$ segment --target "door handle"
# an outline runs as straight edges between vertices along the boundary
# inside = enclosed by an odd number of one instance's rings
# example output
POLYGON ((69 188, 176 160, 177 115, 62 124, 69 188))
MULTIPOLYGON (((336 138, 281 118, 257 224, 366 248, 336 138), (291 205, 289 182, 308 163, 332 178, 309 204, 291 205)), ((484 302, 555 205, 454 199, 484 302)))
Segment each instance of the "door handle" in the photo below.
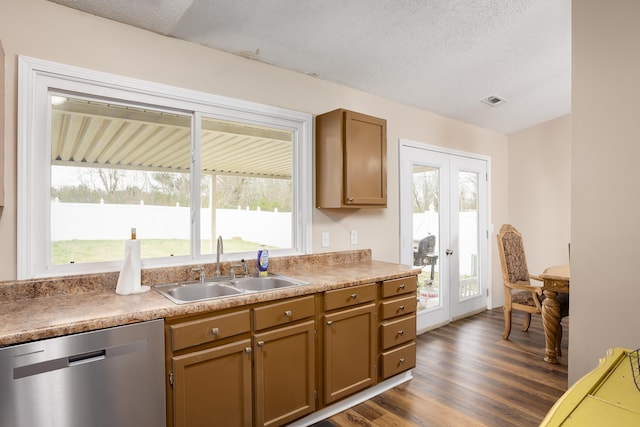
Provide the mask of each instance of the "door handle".
POLYGON ((451 255, 453 254, 453 250, 449 249, 446 249, 445 254, 447 255, 451 255))

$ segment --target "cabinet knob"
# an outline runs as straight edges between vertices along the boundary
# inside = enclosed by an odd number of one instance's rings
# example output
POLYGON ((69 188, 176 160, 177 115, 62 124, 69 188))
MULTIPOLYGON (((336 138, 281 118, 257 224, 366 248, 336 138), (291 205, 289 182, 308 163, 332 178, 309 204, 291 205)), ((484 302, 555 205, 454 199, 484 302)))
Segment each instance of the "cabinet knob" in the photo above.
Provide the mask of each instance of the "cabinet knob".
POLYGON ((398 307, 400 308, 397 310, 402 311, 406 310, 405 309, 405 306, 403 305, 398 307))
POLYGON ((403 357, 404 358, 400 358, 399 361, 400 364, 404 364, 405 362, 405 358, 403 357))
POLYGON ((399 288, 400 290, 404 290, 405 288, 405 284, 400 284, 399 288))
POLYGON ((292 312, 290 310, 286 310, 284 313, 285 316, 289 318, 292 316, 292 312))
POLYGON ((333 321, 327 321, 327 325, 330 326, 333 324, 333 321))
POLYGON ((347 202, 352 203, 354 200, 354 198, 352 197, 348 197, 347 200, 347 202))
POLYGON ((352 293, 354 294, 351 294, 351 299, 355 300, 357 298, 357 294, 356 293, 352 293))
POLYGON ((404 331, 403 330, 399 330, 398 333, 398 335, 402 336, 404 333, 404 331))
POLYGON ((215 327, 211 329, 211 334, 215 336, 219 334, 219 328, 215 327))
POLYGON ((251 353, 252 351, 251 347, 246 347, 245 349, 245 353, 251 353))
POLYGON ((264 346, 264 341, 259 341, 258 340, 257 345, 260 347, 264 346))

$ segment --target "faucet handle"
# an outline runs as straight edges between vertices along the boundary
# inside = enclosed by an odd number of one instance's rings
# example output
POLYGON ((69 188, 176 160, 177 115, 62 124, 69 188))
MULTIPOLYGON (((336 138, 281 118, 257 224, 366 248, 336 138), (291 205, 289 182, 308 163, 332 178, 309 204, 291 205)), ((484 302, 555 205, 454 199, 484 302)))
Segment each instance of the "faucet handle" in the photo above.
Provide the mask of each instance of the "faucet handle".
POLYGON ((246 277, 247 276, 249 275, 248 268, 247 264, 245 259, 241 259, 241 263, 243 268, 243 273, 246 277))
POLYGON ((230 276, 231 274, 232 278, 235 278, 236 276, 235 268, 239 267, 243 267, 242 266, 241 264, 231 264, 230 267, 230 276))
POLYGON ((200 282, 204 282, 205 276, 205 267, 197 267, 190 270, 193 272, 198 272, 199 274, 199 276, 200 282))

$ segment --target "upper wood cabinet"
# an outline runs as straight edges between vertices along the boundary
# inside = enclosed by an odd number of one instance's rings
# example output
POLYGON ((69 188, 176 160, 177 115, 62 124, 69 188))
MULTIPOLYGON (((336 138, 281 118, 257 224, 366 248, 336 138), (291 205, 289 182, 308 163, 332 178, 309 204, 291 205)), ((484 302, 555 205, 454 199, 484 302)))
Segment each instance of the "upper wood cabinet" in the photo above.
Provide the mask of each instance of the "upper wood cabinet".
POLYGON ((386 120, 342 109, 338 109, 316 117, 316 207, 321 208, 378 208, 387 206, 386 140, 386 120))

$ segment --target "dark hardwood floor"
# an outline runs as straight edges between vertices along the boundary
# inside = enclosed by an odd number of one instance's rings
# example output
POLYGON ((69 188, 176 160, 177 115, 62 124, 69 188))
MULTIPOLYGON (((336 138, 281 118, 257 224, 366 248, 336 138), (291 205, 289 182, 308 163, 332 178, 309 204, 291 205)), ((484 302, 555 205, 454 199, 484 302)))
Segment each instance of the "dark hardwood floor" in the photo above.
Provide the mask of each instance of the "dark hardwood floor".
POLYGON ((504 326, 502 307, 461 320, 419 336, 417 342, 417 366, 413 371, 413 380, 315 425, 316 427, 391 426, 462 426, 466 427, 483 426, 537 426, 554 403, 567 389, 568 317, 563 320, 562 356, 556 366, 544 362, 544 335, 540 316, 533 316, 531 327, 527 333, 520 331, 524 314, 516 312, 513 316, 513 327, 509 340, 502 340, 501 335, 504 326))

